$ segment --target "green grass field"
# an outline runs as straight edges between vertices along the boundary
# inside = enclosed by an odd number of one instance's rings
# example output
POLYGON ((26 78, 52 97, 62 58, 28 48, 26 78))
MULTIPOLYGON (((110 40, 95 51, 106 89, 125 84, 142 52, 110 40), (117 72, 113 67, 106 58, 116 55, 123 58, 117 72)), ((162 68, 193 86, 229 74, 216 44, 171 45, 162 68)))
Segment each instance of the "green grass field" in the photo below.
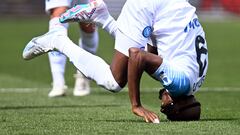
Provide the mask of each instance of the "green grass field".
MULTIPOLYGON (((38 135, 36 134, 57 135, 75 135, 84 134, 88 135, 97 134, 118 134, 122 135, 159 134, 196 135, 194 134, 240 135, 240 79, 239 75, 240 65, 239 55, 240 47, 240 25, 239 21, 215 23, 214 22, 202 23, 206 32, 209 52, 209 68, 206 80, 202 88, 196 95, 197 99, 202 103, 202 113, 200 121, 188 122, 169 122, 164 115, 159 113, 158 88, 162 87, 152 79, 145 75, 142 84, 142 102, 144 106, 158 113, 161 120, 160 124, 150 124, 146 123, 140 118, 132 114, 128 97, 127 88, 116 94, 108 92, 92 83, 93 90, 90 96, 82 97, 76 97, 72 96, 72 89, 74 82, 73 75, 75 68, 68 62, 66 69, 66 80, 69 87, 68 92, 66 97, 49 99, 47 95, 51 87, 51 80, 49 64, 47 55, 37 58, 31 61, 24 61, 21 57, 22 51, 27 42, 33 37, 45 33, 48 28, 47 18, 10 19, 0 20, 0 122, 0 135, 38 135)), ((111 37, 107 35, 104 31, 100 30, 100 47, 97 53, 107 61, 110 62, 114 43, 111 37)), ((71 25, 69 36, 77 43, 78 35, 77 25, 71 25)))

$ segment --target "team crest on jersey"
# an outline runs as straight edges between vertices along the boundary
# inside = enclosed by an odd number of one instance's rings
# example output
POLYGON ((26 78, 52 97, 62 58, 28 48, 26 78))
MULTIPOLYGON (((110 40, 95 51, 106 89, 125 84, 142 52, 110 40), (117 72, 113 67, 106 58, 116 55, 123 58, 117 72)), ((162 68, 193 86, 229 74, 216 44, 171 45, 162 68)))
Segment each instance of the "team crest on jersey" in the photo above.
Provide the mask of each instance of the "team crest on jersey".
POLYGON ((150 37, 152 32, 153 32, 153 28, 151 26, 147 26, 143 29, 142 34, 145 38, 149 38, 150 37))

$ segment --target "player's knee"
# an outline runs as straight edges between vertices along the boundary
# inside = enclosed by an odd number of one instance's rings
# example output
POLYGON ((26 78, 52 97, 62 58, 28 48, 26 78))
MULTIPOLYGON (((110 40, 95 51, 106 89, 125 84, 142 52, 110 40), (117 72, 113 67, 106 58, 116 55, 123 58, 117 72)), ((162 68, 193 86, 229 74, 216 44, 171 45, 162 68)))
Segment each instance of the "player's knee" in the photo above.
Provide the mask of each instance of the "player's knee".
POLYGON ((115 89, 113 89, 109 90, 111 89, 108 90, 113 93, 117 93, 121 91, 122 89, 123 88, 119 88, 115 89))
POLYGON ((96 28, 96 25, 92 23, 86 23, 82 22, 78 25, 80 25, 81 30, 85 32, 86 33, 91 33, 95 32, 96 28))
POLYGON ((58 7, 56 8, 50 9, 51 18, 62 16, 60 15, 65 12, 67 9, 67 7, 58 7))
POLYGON ((98 85, 102 86, 103 87, 107 90, 111 92, 117 93, 117 92, 121 91, 122 88, 116 80, 113 75, 109 68, 104 74, 104 77, 102 77, 96 80, 99 80, 97 81, 96 81, 98 85))
POLYGON ((108 80, 110 81, 106 81, 106 83, 104 87, 111 92, 116 93, 120 92, 122 89, 119 85, 119 84, 115 82, 117 81, 112 81, 108 80))

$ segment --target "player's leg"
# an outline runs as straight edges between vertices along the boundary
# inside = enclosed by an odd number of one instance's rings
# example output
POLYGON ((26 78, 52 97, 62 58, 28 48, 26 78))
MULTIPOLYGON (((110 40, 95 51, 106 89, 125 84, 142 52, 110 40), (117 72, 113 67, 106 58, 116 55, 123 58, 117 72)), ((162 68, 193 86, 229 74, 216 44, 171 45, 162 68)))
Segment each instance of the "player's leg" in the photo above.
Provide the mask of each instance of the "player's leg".
POLYGON ((114 52, 116 52, 113 59, 111 66, 108 65, 104 60, 99 57, 92 54, 84 50, 75 44, 68 38, 66 34, 63 34, 56 31, 51 31, 43 35, 32 39, 25 48, 23 52, 23 59, 28 60, 38 56, 52 50, 56 49, 61 52, 65 54, 75 66, 79 70, 87 77, 96 81, 97 84, 113 92, 117 92, 122 89, 121 88, 125 86, 127 81, 127 67, 128 57, 121 53, 117 51, 114 52))
POLYGON ((115 37, 117 29, 117 25, 115 20, 109 13, 106 5, 103 0, 91 0, 90 4, 81 4, 77 5, 70 9, 65 12, 60 18, 60 22, 64 23, 65 22, 73 22, 71 21, 78 22, 93 22, 105 30, 111 35, 114 37, 115 37))
POLYGON ((54 44, 59 45, 61 46, 55 47, 69 57, 70 61, 87 77, 91 79, 95 80, 98 85, 102 86, 107 89, 114 92, 118 92, 123 86, 125 86, 127 80, 122 81, 124 75, 121 74, 127 74, 125 73, 127 72, 123 73, 122 69, 123 70, 127 68, 127 57, 122 54, 116 53, 113 61, 119 61, 119 63, 113 64, 110 66, 102 59, 101 58, 90 53, 84 50, 77 46, 68 39, 69 38, 65 36, 58 39, 60 39, 61 40, 56 40, 55 39, 54 44), (125 66, 116 66, 116 65, 121 63, 125 66))
MULTIPOLYGON (((96 24, 90 23, 82 23, 84 22, 80 23, 79 22, 80 32, 79 46, 85 50, 93 54, 97 54, 96 53, 98 46, 98 34, 97 29, 95 25, 96 24)), ((74 88, 73 93, 74 96, 84 96, 89 94, 90 92, 90 81, 79 71, 77 71, 77 72, 74 76, 76 79, 74 88)))
MULTIPOLYGON (((128 55, 127 51, 124 54, 117 51, 114 56, 113 61, 110 67, 100 58, 87 52, 80 48, 75 45, 65 34, 53 31, 45 34, 45 35, 38 37, 32 39, 25 48, 23 52, 23 58, 27 60, 31 59, 44 53, 56 49, 68 56, 73 63, 85 76, 94 80, 100 85, 112 91, 116 92, 126 85, 127 79, 127 63, 128 59, 127 55, 128 55)), ((108 26, 107 28, 110 34, 115 36, 117 29, 116 22, 107 12, 107 18, 111 18, 110 21, 103 21, 107 23, 102 26, 108 26)), ((104 20, 104 18, 97 18, 100 20, 104 20)), ((116 41, 125 41, 120 39, 119 39, 116 41)), ((103 9, 99 10, 99 11, 103 12, 103 9)), ((128 48, 128 46, 125 47, 128 48)))
MULTIPOLYGON (((52 77, 52 84, 53 86, 51 91, 49 92, 48 96, 51 97, 61 96, 65 95, 65 91, 66 89, 64 76, 66 60, 66 56, 65 55, 61 53, 56 51, 53 51, 48 53, 51 71, 52 77)), ((49 0, 51 1, 45 1, 46 6, 46 10, 49 14, 50 12, 49 31, 57 30, 56 31, 62 32, 67 34, 67 32, 68 24, 61 24, 59 21, 59 19, 60 15, 66 11, 70 3, 69 2, 71 1, 67 0, 59 1, 53 0, 49 0)))
POLYGON ((97 28, 95 24, 93 23, 87 23, 81 22, 80 24, 79 22, 80 30, 80 34, 81 38, 79 40, 79 46, 85 50, 93 54, 97 54, 96 53, 98 46, 98 42, 99 40, 97 28))
MULTIPOLYGON (((80 22, 81 34, 80 47, 81 47, 85 50, 92 53, 93 54, 95 54, 98 46, 98 37, 97 28, 95 24, 97 24, 108 32, 114 37, 115 37, 117 29, 116 21, 114 19, 109 13, 105 4, 102 0, 97 0, 98 4, 95 5, 99 5, 97 7, 93 7, 91 8, 96 8, 94 12, 93 13, 92 18, 84 18, 87 20, 79 20, 80 22), (89 22, 89 20, 96 22, 94 23, 87 23, 85 22, 89 22)), ((117 81, 120 87, 124 87, 126 85, 127 79, 127 61, 128 57, 127 57, 121 53, 116 50, 115 51, 114 56, 110 68, 115 80, 117 81)), ((84 4, 89 3, 89 0, 81 0, 79 4, 84 4)), ((97 2, 93 0, 92 0, 91 2, 97 2)), ((71 16, 70 18, 69 18, 71 21, 71 16)))
MULTIPOLYGON (((94 54, 96 53, 98 46, 98 34, 96 25, 93 23, 89 23, 81 22, 79 23, 80 29, 80 34, 81 38, 79 40, 79 46, 85 50, 86 50, 91 53, 94 54)), ((90 93, 90 89, 89 82, 80 71, 77 71, 77 72, 76 76, 75 74, 76 80, 74 91, 74 95, 76 96, 80 96, 85 95, 90 93)), ((87 4, 91 1, 87 0, 77 0, 79 1, 74 0, 72 3, 73 5, 80 4, 87 4)))

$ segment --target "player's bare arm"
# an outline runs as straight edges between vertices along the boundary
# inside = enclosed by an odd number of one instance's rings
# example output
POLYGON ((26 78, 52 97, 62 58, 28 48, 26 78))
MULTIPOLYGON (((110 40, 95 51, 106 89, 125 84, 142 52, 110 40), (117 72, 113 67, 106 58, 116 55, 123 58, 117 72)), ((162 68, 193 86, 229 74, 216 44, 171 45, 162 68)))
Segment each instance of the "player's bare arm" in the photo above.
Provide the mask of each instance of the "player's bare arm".
POLYGON ((159 120, 158 116, 153 112, 149 111, 149 110, 144 108, 141 103, 140 96, 140 80, 143 73, 143 71, 145 71, 149 74, 153 74, 162 62, 162 58, 156 55, 145 51, 141 51, 140 49, 136 48, 130 48, 129 51, 128 71, 128 79, 129 97, 131 102, 132 108, 132 112, 137 115, 144 118, 146 122, 152 122, 154 123, 159 120))

